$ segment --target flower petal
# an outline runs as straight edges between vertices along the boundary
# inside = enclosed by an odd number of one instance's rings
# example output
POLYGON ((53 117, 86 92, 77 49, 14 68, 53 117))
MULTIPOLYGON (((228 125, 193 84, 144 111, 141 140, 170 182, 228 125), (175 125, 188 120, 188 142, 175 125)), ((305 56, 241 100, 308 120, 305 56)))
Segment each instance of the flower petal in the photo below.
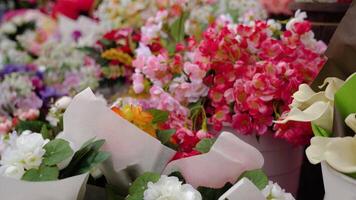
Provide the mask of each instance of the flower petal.
POLYGON ((325 158, 324 154, 328 145, 330 141, 331 140, 335 138, 320 137, 318 136, 311 138, 311 142, 310 146, 306 149, 306 155, 309 161, 313 164, 317 164, 325 160, 325 158))
POLYGON ((354 137, 346 137, 344 138, 334 138, 332 142, 330 142, 327 146, 327 150, 325 153, 325 158, 329 165, 336 169, 337 170, 344 173, 352 173, 356 172, 356 156, 355 158, 356 150, 356 138, 354 137))
POLYGON ((282 123, 280 124, 286 123, 289 121, 311 122, 312 122, 321 127, 329 131, 333 130, 332 129, 333 119, 333 108, 330 102, 327 102, 329 103, 319 101, 313 104, 309 107, 303 111, 297 108, 292 108, 292 109, 289 113, 285 119, 279 121, 275 121, 275 123, 282 123))
POLYGON ((356 113, 352 113, 354 114, 350 114, 345 120, 345 122, 347 125, 348 126, 356 133, 356 113))
POLYGON ((319 88, 323 88, 326 84, 327 86, 325 90, 325 96, 332 101, 334 101, 334 96, 335 94, 340 88, 344 83, 344 81, 340 79, 333 77, 329 77, 325 79, 324 82, 319 88))

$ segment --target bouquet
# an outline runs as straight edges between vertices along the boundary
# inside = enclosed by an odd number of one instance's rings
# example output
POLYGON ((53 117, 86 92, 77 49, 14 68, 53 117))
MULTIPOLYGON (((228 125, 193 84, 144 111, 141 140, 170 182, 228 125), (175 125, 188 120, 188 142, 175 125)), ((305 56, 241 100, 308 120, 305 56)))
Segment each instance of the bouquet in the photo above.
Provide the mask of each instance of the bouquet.
MULTIPOLYGON (((101 146, 104 144, 104 140, 97 140, 93 139, 86 142, 81 148, 74 152, 73 148, 74 144, 69 141, 62 139, 58 136, 55 138, 50 135, 48 130, 42 128, 41 133, 32 132, 31 130, 22 130, 25 126, 19 126, 17 131, 10 133, 1 135, 0 146, 0 183, 2 183, 2 187, 0 191, 0 195, 5 198, 12 199, 20 199, 24 198, 36 200, 43 199, 74 199, 72 200, 83 199, 84 194, 89 172, 94 172, 97 166, 110 157, 108 153, 100 151, 101 146)), ((29 127, 34 129, 37 127, 29 127)))
POLYGON ((77 144, 81 144, 89 138, 97 136, 107 140, 103 147, 104 150, 112 152, 112 157, 101 165, 100 169, 104 174, 110 184, 109 193, 114 198, 139 199, 155 199, 163 197, 177 199, 199 199, 206 198, 217 199, 224 194, 226 198, 235 196, 239 193, 255 199, 263 199, 269 196, 279 196, 284 199, 295 199, 289 194, 285 194, 278 185, 269 184, 266 176, 260 169, 263 164, 263 157, 255 148, 242 141, 232 134, 224 131, 216 140, 203 139, 194 147, 201 154, 182 158, 175 157, 177 153, 172 145, 164 146, 159 139, 166 138, 170 132, 158 132, 157 139, 144 126, 149 124, 155 128, 163 121, 165 114, 157 110, 150 112, 155 114, 152 121, 148 121, 139 124, 139 120, 151 119, 148 113, 136 108, 132 108, 132 113, 128 112, 126 106, 121 109, 117 107, 107 108, 100 99, 96 98, 91 91, 87 89, 75 96, 64 114, 64 128, 63 137, 77 144), (248 194, 247 191, 256 191, 252 194, 248 194), (225 170, 221 171, 221 166, 224 166, 225 170), (237 181, 238 185, 232 187, 237 181), (118 114, 127 118, 121 118, 118 114))

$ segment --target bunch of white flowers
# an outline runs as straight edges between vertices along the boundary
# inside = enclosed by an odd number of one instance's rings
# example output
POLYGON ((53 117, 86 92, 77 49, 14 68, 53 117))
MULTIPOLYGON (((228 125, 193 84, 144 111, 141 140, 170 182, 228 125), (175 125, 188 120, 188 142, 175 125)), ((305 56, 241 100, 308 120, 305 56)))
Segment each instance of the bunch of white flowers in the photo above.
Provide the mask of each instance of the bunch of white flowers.
POLYGON ((23 131, 18 137, 16 132, 12 133, 8 138, 3 138, 2 143, 6 145, 1 153, 0 168, 0 175, 3 176, 21 179, 25 172, 25 170, 36 169, 41 165, 45 150, 42 148, 50 141, 43 138, 41 134, 28 131, 23 131))
POLYGON ((190 185, 188 184, 182 184, 177 177, 172 177, 164 176, 164 175, 155 183, 150 182, 149 181, 147 190, 144 193, 144 200, 159 200, 163 199, 170 200, 202 200, 202 198, 201 194, 190 185))
POLYGON ((262 190, 263 195, 266 197, 266 200, 295 200, 293 196, 289 193, 286 193, 284 189, 283 189, 276 183, 274 183, 270 181, 268 185, 262 190))

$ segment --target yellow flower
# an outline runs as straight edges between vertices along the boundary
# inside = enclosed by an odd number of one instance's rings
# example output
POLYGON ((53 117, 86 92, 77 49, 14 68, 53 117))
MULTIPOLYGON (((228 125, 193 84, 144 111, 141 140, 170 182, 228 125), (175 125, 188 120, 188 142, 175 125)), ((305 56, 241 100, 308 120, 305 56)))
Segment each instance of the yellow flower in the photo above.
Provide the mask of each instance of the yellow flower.
POLYGON ((101 57, 106 59, 109 60, 113 60, 118 61, 126 65, 131 65, 132 61, 132 57, 129 55, 121 51, 114 48, 111 48, 111 49, 104 51, 101 55, 101 57))
POLYGON ((131 105, 126 105, 121 108, 115 107, 112 108, 113 111, 118 114, 125 119, 134 124, 141 129, 146 132, 150 135, 154 137, 156 137, 156 130, 153 124, 152 125, 153 116, 148 112, 143 111, 142 108, 143 107, 131 105))

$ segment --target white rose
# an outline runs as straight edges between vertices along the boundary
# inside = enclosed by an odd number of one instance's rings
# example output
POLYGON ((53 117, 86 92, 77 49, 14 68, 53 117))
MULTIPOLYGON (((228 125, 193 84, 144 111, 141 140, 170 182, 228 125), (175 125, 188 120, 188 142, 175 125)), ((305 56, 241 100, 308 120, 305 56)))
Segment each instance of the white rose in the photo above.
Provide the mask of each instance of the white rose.
POLYGON ((150 182, 149 181, 147 190, 144 193, 144 200, 165 200, 163 199, 172 200, 202 200, 202 197, 200 193, 191 186, 192 185, 186 184, 182 185, 182 184, 177 177, 169 177, 164 175, 155 183, 150 182))
POLYGON ((25 172, 23 167, 22 166, 14 165, 5 165, 0 167, 0 176, 2 176, 14 178, 20 180, 24 174, 25 172))
POLYGON ((65 97, 62 97, 55 102, 55 107, 59 108, 60 109, 64 110, 68 107, 72 100, 72 98, 67 96, 63 96, 65 97))

